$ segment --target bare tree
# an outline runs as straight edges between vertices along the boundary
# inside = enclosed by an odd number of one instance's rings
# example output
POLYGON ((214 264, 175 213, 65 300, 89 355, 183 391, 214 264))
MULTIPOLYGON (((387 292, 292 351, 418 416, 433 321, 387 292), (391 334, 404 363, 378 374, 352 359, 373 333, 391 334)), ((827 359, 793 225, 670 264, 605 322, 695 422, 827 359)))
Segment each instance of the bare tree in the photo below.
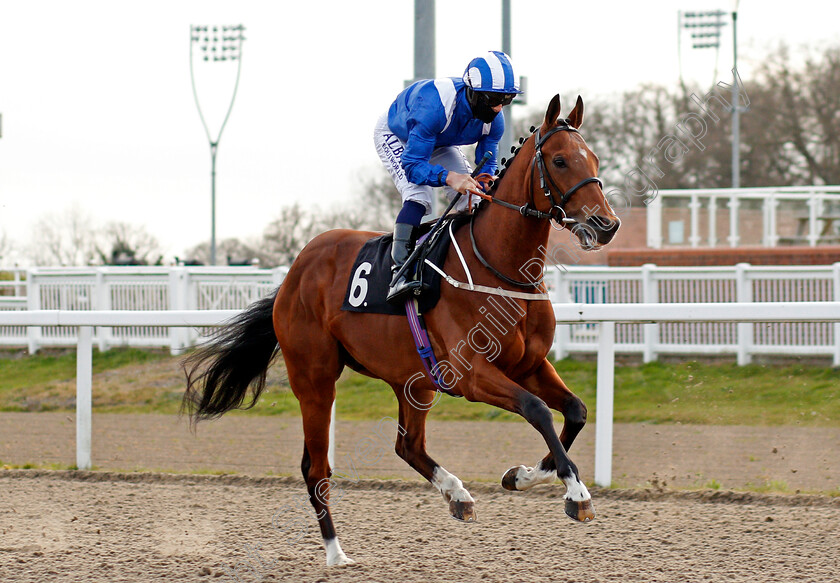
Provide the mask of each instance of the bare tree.
MULTIPOLYGON (((217 246, 217 255, 226 258, 227 265, 256 265, 262 267, 273 267, 279 265, 271 254, 264 250, 264 242, 260 239, 252 241, 243 241, 237 238, 228 238, 219 242, 217 246)), ((209 264, 210 256, 210 242, 204 242, 187 250, 183 259, 184 263, 190 265, 198 264, 202 265, 209 264)))
POLYGON ((362 178, 362 194, 358 195, 355 202, 324 211, 317 207, 305 209, 298 203, 282 208, 279 214, 264 230, 260 244, 261 251, 266 255, 268 264, 275 265, 289 265, 311 239, 323 232, 334 229, 350 229, 359 230, 390 231, 395 217, 401 206, 399 195, 389 176, 383 172, 382 175, 362 178))
POLYGON ((36 265, 52 265, 71 266, 88 265, 92 263, 96 257, 95 242, 95 233, 91 219, 77 206, 75 205, 60 213, 50 213, 42 216, 35 224, 31 242, 28 249, 28 254, 36 265))
POLYGON ((4 265, 7 261, 8 263, 10 257, 15 250, 15 246, 11 240, 5 232, 0 232, 0 265, 4 265))
MULTIPOLYGON (((710 92, 696 87, 671 90, 661 86, 644 85, 610 99, 587 100, 584 134, 588 143, 600 158, 600 174, 607 188, 624 186, 628 179, 632 188, 640 187, 635 181, 647 179, 635 169, 640 168, 655 181, 657 189, 674 188, 719 188, 731 186, 731 114, 718 104, 715 112, 717 120, 706 114, 702 138, 692 142, 684 133, 686 116, 702 114, 691 95, 704 96, 710 92), (674 137, 684 144, 673 146, 669 161, 664 160, 663 147, 675 143, 674 137)), ((765 72, 745 86, 750 100, 750 111, 741 116, 741 181, 744 186, 801 184, 828 179, 830 169, 840 166, 831 162, 834 150, 827 146, 837 132, 830 123, 834 119, 824 114, 821 128, 808 130, 806 121, 818 117, 809 113, 817 108, 802 103, 803 85, 781 58, 768 60, 765 72), (817 162, 822 154, 829 158, 823 163, 817 162), (804 134, 815 136, 809 141, 804 134), (814 141, 823 145, 816 149, 814 141)), ((823 62, 821 69, 814 62, 810 65, 825 86, 832 75, 823 62)), ((542 123, 541 112, 534 111, 518 124, 519 128, 542 123)), ((821 93, 824 103, 830 103, 827 97, 840 95, 839 89, 833 94, 827 89, 821 93)), ((731 99, 717 88, 713 90, 725 100, 731 99)), ((824 104, 821 110, 826 111, 832 107, 824 104)), ((819 85, 814 78, 810 84, 819 85)))
POLYGON ((359 214, 365 217, 365 227, 376 230, 391 230, 395 219, 402 206, 401 197, 392 179, 382 167, 375 172, 361 177, 357 191, 354 208, 359 214))
POLYGON ((797 67, 793 65, 789 47, 781 45, 769 59, 764 60, 759 72, 760 83, 765 89, 765 100, 756 107, 764 124, 756 129, 763 138, 763 143, 772 145, 770 152, 779 158, 780 171, 788 168, 788 184, 840 184, 840 96, 840 46, 829 47, 819 52, 812 50, 804 53, 804 64, 797 67))
POLYGON ((265 251, 276 265, 289 265, 308 242, 316 235, 321 232, 321 227, 318 223, 314 214, 308 212, 297 203, 281 209, 280 214, 265 228, 262 239, 265 251))
POLYGON ((119 265, 136 265, 161 264, 163 256, 157 239, 146 231, 144 227, 130 224, 125 222, 111 222, 98 232, 94 246, 99 260, 102 264, 119 265))

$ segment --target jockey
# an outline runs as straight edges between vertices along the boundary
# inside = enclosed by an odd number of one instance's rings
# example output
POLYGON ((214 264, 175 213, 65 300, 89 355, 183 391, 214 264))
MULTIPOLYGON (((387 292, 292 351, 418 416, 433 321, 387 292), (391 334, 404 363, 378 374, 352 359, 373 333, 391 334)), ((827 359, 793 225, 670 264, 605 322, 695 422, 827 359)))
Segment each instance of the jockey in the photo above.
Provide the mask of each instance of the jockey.
MULTIPOLYGON (((396 219, 392 255, 394 276, 389 287, 388 301, 397 303, 418 286, 418 282, 409 281, 407 272, 397 278, 396 274, 413 251, 416 239, 416 230, 423 216, 431 212, 434 187, 443 187, 449 201, 458 193, 484 191, 484 186, 471 177, 471 168, 459 146, 476 144, 476 165, 488 150, 492 155, 480 172, 493 175, 497 167, 498 144, 504 132, 504 116, 497 114, 521 92, 509 57, 501 51, 491 51, 470 61, 462 77, 443 78, 417 81, 400 93, 387 112, 379 118, 374 133, 376 150, 401 195, 403 206, 396 219)), ((459 201, 454 210, 465 210, 468 203, 466 198, 459 201)))

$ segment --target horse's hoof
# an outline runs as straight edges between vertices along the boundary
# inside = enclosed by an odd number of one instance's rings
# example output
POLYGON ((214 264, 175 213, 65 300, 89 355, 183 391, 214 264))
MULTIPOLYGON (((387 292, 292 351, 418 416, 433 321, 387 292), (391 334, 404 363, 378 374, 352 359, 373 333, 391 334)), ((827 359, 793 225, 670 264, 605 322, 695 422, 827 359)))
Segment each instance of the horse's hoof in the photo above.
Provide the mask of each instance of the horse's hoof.
POLYGON ((349 558, 343 553, 331 559, 327 560, 327 567, 341 566, 345 566, 354 565, 356 562, 349 558))
POLYGON ((476 517, 474 507, 474 502, 470 501, 457 501, 454 500, 450 501, 449 510, 452 517, 465 522, 476 522, 476 517))
POLYGON ((516 477, 520 468, 524 466, 517 466, 509 469, 503 476, 501 482, 502 487, 507 490, 512 491, 517 491, 516 482, 516 477))
POLYGON ((595 519, 595 514, 591 499, 582 501, 574 501, 570 499, 566 499, 565 506, 565 514, 576 521, 583 522, 588 522, 595 519))

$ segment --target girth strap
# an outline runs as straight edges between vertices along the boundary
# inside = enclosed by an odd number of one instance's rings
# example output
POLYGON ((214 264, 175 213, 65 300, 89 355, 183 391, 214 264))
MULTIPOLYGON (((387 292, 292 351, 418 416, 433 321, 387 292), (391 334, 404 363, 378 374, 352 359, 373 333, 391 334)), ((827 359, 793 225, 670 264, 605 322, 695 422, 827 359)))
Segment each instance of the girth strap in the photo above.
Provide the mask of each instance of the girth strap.
POLYGON ((442 392, 454 397, 463 397, 451 391, 452 387, 447 386, 445 382, 436 375, 437 369, 437 362, 426 328, 425 322, 420 311, 416 298, 410 297, 405 303, 406 312, 410 328, 417 350, 428 376, 434 385, 437 391, 442 392))

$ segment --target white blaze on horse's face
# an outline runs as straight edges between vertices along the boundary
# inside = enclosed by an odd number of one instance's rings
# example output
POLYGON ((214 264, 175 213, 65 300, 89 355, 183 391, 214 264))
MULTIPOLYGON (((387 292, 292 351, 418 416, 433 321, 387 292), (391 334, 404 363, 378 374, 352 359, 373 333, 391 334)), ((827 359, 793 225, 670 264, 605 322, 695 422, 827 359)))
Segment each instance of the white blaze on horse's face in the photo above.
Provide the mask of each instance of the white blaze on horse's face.
POLYGON ((577 143, 570 146, 573 152, 569 166, 573 168, 583 168, 588 175, 597 176, 599 167, 599 162, 597 158, 585 142, 584 138, 579 134, 569 134, 570 139, 577 143))

